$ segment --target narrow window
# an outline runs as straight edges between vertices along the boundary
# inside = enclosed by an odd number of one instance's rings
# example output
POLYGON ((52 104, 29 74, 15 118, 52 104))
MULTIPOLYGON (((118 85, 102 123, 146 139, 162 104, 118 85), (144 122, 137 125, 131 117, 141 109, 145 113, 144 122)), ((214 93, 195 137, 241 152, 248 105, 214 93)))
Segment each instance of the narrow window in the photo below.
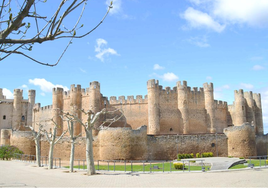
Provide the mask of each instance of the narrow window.
POLYGON ((170 131, 173 131, 172 127, 171 129, 170 127, 170 131))
POLYGON ((21 119, 23 121, 25 121, 25 116, 22 116, 21 119))
POLYGON ((4 121, 6 119, 6 115, 4 115, 3 118, 4 121))

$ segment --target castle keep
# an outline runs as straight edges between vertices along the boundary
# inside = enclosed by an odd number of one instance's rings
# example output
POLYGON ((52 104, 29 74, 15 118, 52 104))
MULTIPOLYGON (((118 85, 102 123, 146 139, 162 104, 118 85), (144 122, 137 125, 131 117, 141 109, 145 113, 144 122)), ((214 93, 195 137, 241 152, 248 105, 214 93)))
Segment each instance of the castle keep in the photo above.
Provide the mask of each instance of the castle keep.
MULTIPOLYGON (((263 135, 263 126, 261 100, 260 94, 239 90, 234 92, 235 99, 233 104, 227 106, 227 102, 214 100, 214 91, 212 83, 206 83, 200 88, 188 86, 186 81, 180 82, 172 89, 169 87, 163 88, 157 80, 152 79, 147 82, 148 96, 123 96, 117 97, 113 96, 109 99, 101 94, 99 82, 91 82, 89 88, 82 89, 80 85, 72 85, 67 93, 61 88, 53 88, 52 105, 41 107, 40 103, 35 104, 35 91, 29 90, 29 100, 22 100, 22 90, 14 90, 14 100, 5 99, 0 89, 0 116, 1 144, 11 144, 19 146, 22 150, 27 146, 27 152, 34 153, 34 149, 30 150, 33 143, 23 125, 32 125, 36 127, 39 123, 45 124, 47 129, 51 128, 50 118, 55 120, 60 127, 58 134, 67 129, 66 122, 61 119, 60 115, 61 111, 75 113, 85 122, 86 118, 78 109, 91 110, 96 113, 104 108, 108 110, 121 109, 125 115, 106 130, 94 131, 94 153, 95 159, 174 159, 178 153, 212 152, 220 156, 238 156, 261 155, 267 153, 267 135, 263 135), (25 141, 25 146, 19 144, 20 139, 25 141)), ((75 135, 83 133, 78 143, 76 154, 76 158, 84 158, 85 154, 84 132, 80 124, 76 122, 75 129, 75 135)), ((68 141, 66 137, 55 149, 55 157, 69 158, 68 141)), ((42 155, 48 155, 48 145, 45 140, 41 142, 42 155)), ((113 115, 101 116, 96 126, 100 125, 105 119, 113 115)))

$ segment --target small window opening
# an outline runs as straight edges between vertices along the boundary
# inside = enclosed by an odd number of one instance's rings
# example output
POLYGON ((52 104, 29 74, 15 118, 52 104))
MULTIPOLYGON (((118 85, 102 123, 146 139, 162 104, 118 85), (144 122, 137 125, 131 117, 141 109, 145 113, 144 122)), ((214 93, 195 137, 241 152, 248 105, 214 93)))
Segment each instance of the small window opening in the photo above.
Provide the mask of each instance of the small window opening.
POLYGON ((170 127, 170 131, 173 131, 172 127, 171 129, 170 127))
POLYGON ((21 119, 23 121, 25 121, 25 116, 22 116, 21 119))
POLYGON ((242 110, 244 111, 244 106, 242 106, 242 110))
POLYGON ((215 143, 213 143, 212 142, 211 147, 215 147, 215 143))
POLYGON ((6 115, 4 115, 3 118, 4 121, 6 119, 6 115))

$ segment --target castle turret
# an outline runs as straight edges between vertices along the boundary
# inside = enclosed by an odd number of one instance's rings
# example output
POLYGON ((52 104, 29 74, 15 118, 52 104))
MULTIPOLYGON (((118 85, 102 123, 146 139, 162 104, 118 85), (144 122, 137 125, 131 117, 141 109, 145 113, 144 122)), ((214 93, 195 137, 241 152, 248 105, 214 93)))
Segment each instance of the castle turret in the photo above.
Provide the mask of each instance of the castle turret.
MULTIPOLYGON (((95 114, 101 110, 101 98, 100 87, 100 83, 96 81, 94 81, 90 83, 89 92, 89 109, 95 114)), ((95 128, 92 133, 95 137, 97 135, 99 131, 97 129, 100 124, 100 120, 97 120, 97 121, 94 126, 95 126, 95 128)))
POLYGON ((257 129, 255 115, 255 106, 254 102, 253 95, 252 91, 248 92, 244 92, 244 97, 246 101, 246 114, 247 112, 246 116, 247 122, 249 122, 253 124, 254 125, 255 133, 257 133, 257 129))
POLYGON ((5 96, 3 95, 3 91, 1 87, 0 90, 0 99, 5 99, 5 96))
MULTIPOLYGON (((82 108, 82 100, 81 89, 81 85, 77 85, 77 87, 73 84, 70 89, 70 108, 72 112, 73 113, 77 115, 80 120, 81 118, 81 113, 80 109, 82 108)), ((80 123, 76 122, 75 124, 74 122, 74 135, 79 135, 82 131, 82 127, 80 123)))
POLYGON ((185 81, 184 80, 182 85, 180 81, 178 81, 177 84, 178 103, 178 110, 180 111, 183 125, 183 134, 188 134, 189 132, 189 117, 188 106, 187 89, 187 82, 185 81))
POLYGON ((213 83, 204 83, 203 85, 204 89, 205 107, 205 108, 207 112, 207 120, 209 125, 208 128, 208 132, 213 133, 217 132, 216 131, 215 126, 215 109, 214 100, 214 96, 213 91, 214 93, 213 87, 213 83))
POLYGON ((29 90, 28 93, 28 102, 27 117, 27 125, 33 126, 35 125, 32 125, 33 119, 32 115, 33 109, 35 102, 35 90, 29 90))
POLYGON ((58 125, 57 136, 61 135, 63 130, 63 121, 61 117, 60 116, 63 109, 63 88, 53 88, 52 103, 52 113, 53 119, 57 124, 58 125))
POLYGON ((262 111, 261 98, 261 94, 254 93, 253 96, 253 98, 256 104, 255 116, 256 124, 255 122, 256 130, 257 128, 256 134, 261 135, 263 135, 263 122, 262 111))
POLYGON ((148 98, 148 134, 155 135, 156 135, 160 133, 160 118, 159 99, 159 89, 158 80, 152 79, 147 82, 148 98))
POLYGON ((23 96, 22 98, 23 90, 18 89, 14 89, 14 93, 13 110, 12 128, 14 130, 19 130, 21 127, 22 109, 22 102, 23 96))
POLYGON ((235 93, 235 121, 234 125, 236 126, 240 126, 247 121, 246 118, 246 106, 244 97, 244 93, 242 89, 238 90, 240 91, 235 90, 234 95, 235 93))

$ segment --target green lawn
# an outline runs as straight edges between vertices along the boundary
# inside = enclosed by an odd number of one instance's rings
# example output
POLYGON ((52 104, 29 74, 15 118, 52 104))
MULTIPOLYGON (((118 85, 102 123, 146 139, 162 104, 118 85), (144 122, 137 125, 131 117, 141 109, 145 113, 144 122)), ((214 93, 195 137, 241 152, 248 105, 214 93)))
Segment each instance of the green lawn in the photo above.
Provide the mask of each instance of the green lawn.
MULTIPOLYGON (((266 164, 265 161, 266 160, 261 160, 261 162, 260 164, 260 160, 254 159, 255 160, 251 160, 251 164, 254 164, 254 167, 265 166, 265 165, 268 166, 267 162, 266 164)), ((244 165, 244 164, 241 164, 234 166, 229 169, 239 169, 249 167, 244 165)), ((250 160, 247 160, 248 164, 250 163, 250 160)))
MULTIPOLYGON (((143 165, 137 165, 133 163, 132 168, 132 170, 131 169, 131 165, 127 164, 126 166, 124 165, 119 165, 115 164, 115 167, 113 161, 112 163, 111 161, 109 164, 109 169, 110 171, 114 171, 114 167, 115 169, 115 171, 146 171, 146 172, 153 171, 151 172, 163 171, 163 163, 151 164, 151 166, 147 163, 143 165)), ((174 169, 173 163, 165 162, 164 165, 164 170, 165 172, 169 172, 171 168, 171 171, 183 171, 183 170, 180 170, 174 169)), ((193 166, 195 165, 191 163, 190 165, 190 171, 201 171, 203 167, 199 166, 193 166)), ((107 165, 95 165, 96 170, 108 170, 108 162, 107 165)), ((188 171, 189 169, 188 164, 186 164, 184 170, 186 171, 188 171)), ((80 169, 86 169, 86 166, 80 165, 80 169)), ((209 166, 205 166, 206 170, 211 167, 209 166)), ((79 166, 74 166, 74 168, 79 168, 79 166)), ((68 166, 65 167, 68 168, 68 166)))

